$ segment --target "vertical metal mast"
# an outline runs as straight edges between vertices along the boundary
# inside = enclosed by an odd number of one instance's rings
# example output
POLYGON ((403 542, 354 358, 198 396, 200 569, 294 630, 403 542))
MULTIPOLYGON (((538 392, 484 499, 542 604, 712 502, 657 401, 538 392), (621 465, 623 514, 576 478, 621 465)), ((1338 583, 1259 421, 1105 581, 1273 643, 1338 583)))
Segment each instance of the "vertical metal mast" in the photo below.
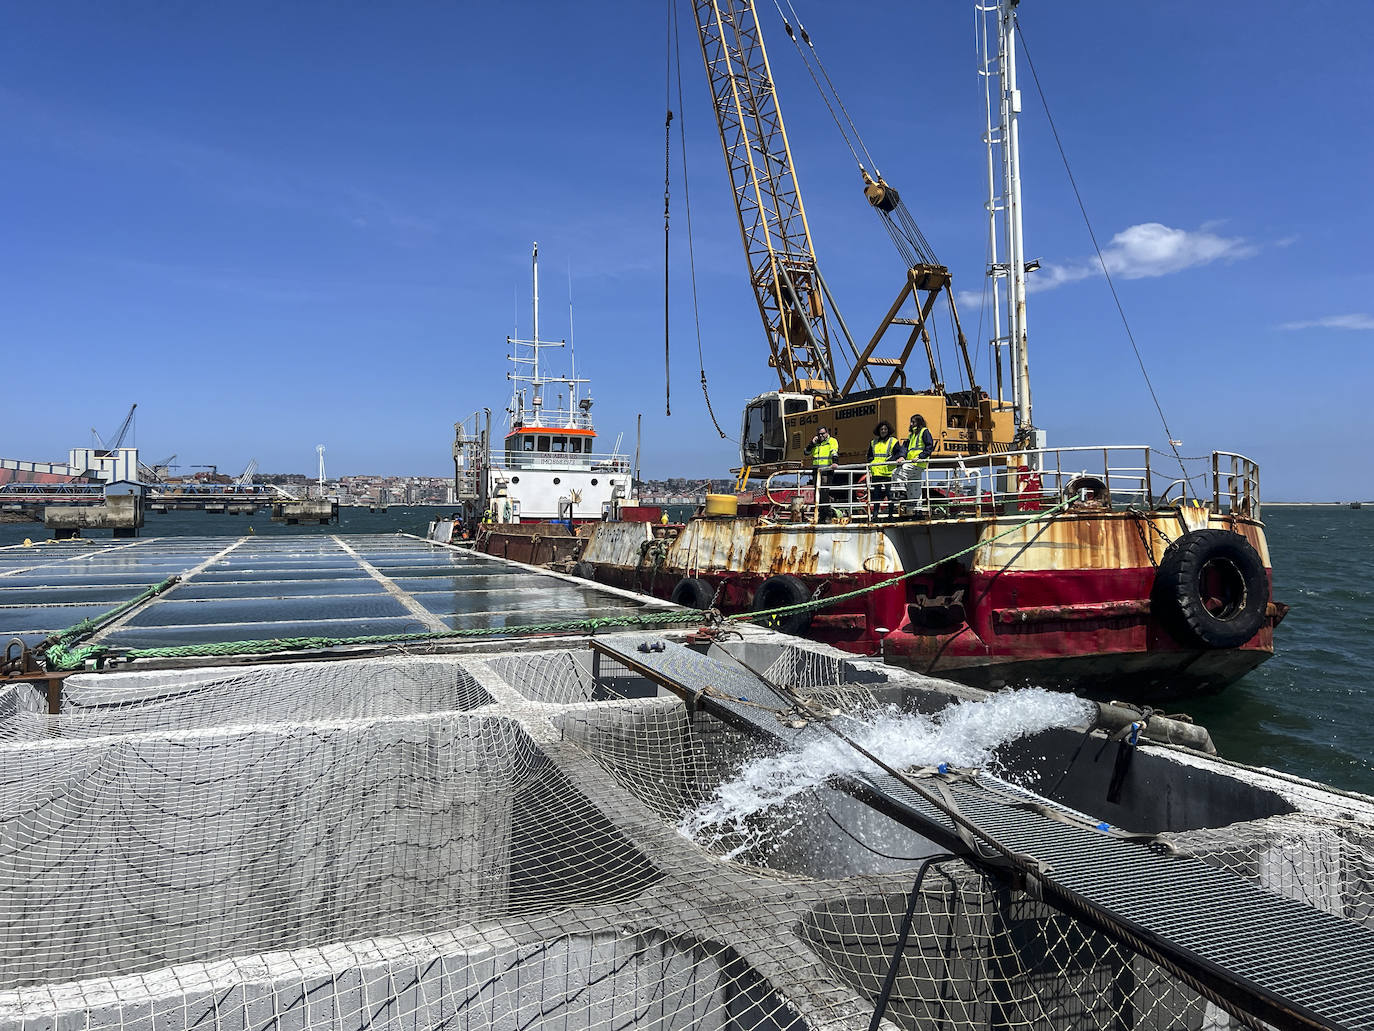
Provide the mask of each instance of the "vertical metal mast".
POLYGON ((1000 78, 989 43, 989 12, 996 12, 996 5, 979 4, 976 9, 983 17, 978 21, 979 75, 983 80, 985 96, 985 132, 983 138, 987 151, 987 199, 986 208, 988 221, 987 260, 987 275, 993 279, 992 299, 992 337, 993 359, 997 372, 998 400, 1002 400, 1002 353, 1010 342, 1002 333, 1002 305, 1000 280, 1006 275, 1006 267, 998 261, 999 211, 1002 207, 999 191, 1000 160, 998 156, 1001 143, 1000 104, 997 124, 993 117, 993 78, 1000 78))
POLYGON ((542 387, 549 383, 566 384, 570 389, 570 401, 568 410, 555 413, 548 418, 562 418, 567 426, 574 424, 578 387, 588 381, 575 375, 543 377, 540 366, 540 351, 544 348, 562 348, 567 344, 564 340, 548 341, 542 340, 539 335, 539 304, 538 243, 532 244, 532 338, 526 341, 513 336, 507 336, 507 343, 512 349, 507 357, 512 363, 512 371, 507 373, 507 379, 516 384, 508 409, 512 427, 526 424, 541 425, 541 415, 543 406, 542 387), (519 384, 530 384, 530 411, 525 410, 525 393, 519 384), (521 371, 527 366, 530 372, 521 371))
POLYGON ((532 402, 537 420, 539 409, 542 404, 542 382, 539 375, 539 333, 538 258, 538 246, 537 241, 532 244, 532 297, 533 313, 532 317, 533 359, 533 397, 532 402))
POLYGON ((1022 101, 1017 85, 1015 63, 1015 9, 1019 0, 999 0, 994 4, 979 4, 977 9, 984 17, 979 39, 983 74, 989 90, 993 64, 989 44, 988 20, 996 19, 998 97, 999 123, 995 130, 991 125, 991 103, 989 95, 987 144, 989 157, 989 203, 990 235, 995 244, 989 274, 1006 280, 1008 328, 1016 418, 1020 434, 1025 439, 1033 430, 1026 322, 1025 264, 1022 221, 1018 121, 1022 101), (1006 264, 997 263, 995 254, 996 212, 1002 211, 1006 264), (1002 177, 1000 198, 996 192, 991 168, 1000 162, 1002 177))

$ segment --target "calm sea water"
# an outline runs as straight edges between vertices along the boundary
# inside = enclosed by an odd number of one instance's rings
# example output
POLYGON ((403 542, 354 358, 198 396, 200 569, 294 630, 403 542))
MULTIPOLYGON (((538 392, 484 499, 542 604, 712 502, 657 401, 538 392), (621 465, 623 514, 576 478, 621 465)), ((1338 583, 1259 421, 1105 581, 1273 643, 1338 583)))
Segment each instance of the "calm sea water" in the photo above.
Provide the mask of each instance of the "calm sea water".
POLYGON ((1210 729, 1221 755, 1251 764, 1267 766, 1346 788, 1374 794, 1374 505, 1355 510, 1344 507, 1284 507, 1269 505, 1263 511, 1274 570, 1275 598, 1293 607, 1275 633, 1275 657, 1219 695, 1178 706, 1210 729))
MULTIPOLYGON (((1293 608, 1276 633, 1276 657, 1219 695, 1173 706, 1209 728, 1222 755, 1245 763, 1267 766, 1349 789, 1374 793, 1374 508, 1266 506, 1265 517, 1274 568, 1276 597, 1293 608)), ((242 535, 250 531, 263 535, 341 533, 354 534, 404 532, 422 534, 437 509, 421 507, 391 507, 385 514, 345 508, 338 526, 281 526, 262 515, 250 517, 189 513, 149 514, 144 536, 242 535)), ((0 545, 47 536, 37 524, 0 524, 0 545)))

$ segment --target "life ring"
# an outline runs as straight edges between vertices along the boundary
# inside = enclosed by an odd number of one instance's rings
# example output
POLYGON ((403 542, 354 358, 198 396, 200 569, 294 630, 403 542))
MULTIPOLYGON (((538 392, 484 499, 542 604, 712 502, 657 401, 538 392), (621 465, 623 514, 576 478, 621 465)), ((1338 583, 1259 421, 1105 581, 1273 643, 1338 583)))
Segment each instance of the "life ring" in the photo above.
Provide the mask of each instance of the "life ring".
MULTIPOLYGON (((811 601, 811 592, 801 580, 792 575, 782 574, 769 577, 759 587, 754 596, 751 608, 755 612, 763 612, 811 601)), ((799 636, 805 633, 812 621, 812 612, 804 610, 782 613, 768 618, 765 625, 787 634, 799 636)))
POLYGON ((1241 535, 1226 530, 1204 529, 1186 533, 1169 547, 1158 567, 1152 592, 1152 606, 1164 622, 1184 642, 1214 649, 1239 647, 1249 641, 1264 625, 1269 597, 1269 586, 1263 563, 1253 546, 1241 535))
POLYGON ((671 593, 670 600, 673 604, 692 609, 705 610, 710 608, 715 598, 715 589, 705 580, 695 577, 687 577, 678 582, 671 593))

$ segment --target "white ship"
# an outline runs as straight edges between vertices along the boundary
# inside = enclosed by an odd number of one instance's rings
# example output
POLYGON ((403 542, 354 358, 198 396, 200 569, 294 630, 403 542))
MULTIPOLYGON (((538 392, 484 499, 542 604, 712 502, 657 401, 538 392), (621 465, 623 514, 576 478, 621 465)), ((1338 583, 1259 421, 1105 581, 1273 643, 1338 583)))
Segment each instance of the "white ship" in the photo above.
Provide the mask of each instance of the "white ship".
POLYGON ((430 537, 447 541, 475 535, 480 527, 558 522, 567 528, 601 519, 627 501, 634 485, 630 457, 620 451, 620 438, 609 452, 600 450, 592 416, 593 398, 585 389, 590 381, 575 374, 575 353, 566 340, 541 339, 539 317, 538 242, 532 247, 533 315, 531 338, 507 337, 512 393, 506 408, 505 436, 498 441, 492 433, 490 408, 456 424, 454 445, 456 515, 432 524, 430 537), (552 375, 542 352, 567 347, 570 359, 568 375, 552 375))

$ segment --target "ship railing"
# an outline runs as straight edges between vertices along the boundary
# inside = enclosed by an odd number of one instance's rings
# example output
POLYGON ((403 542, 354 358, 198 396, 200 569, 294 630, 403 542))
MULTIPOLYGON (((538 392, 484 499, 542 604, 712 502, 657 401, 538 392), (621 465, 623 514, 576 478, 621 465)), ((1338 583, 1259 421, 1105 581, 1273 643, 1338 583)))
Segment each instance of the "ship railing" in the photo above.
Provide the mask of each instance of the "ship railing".
POLYGON ((537 427, 555 432, 570 429, 595 430, 590 412, 577 409, 541 407, 537 409, 525 411, 523 417, 512 420, 511 427, 515 429, 526 427, 537 427))
POLYGON ((629 473, 632 465, 631 458, 625 454, 584 452, 518 452, 492 455, 492 468, 499 470, 559 470, 616 473, 629 473))
POLYGON ((1217 451, 1212 453, 1212 487, 1214 511, 1226 511, 1245 518, 1259 520, 1260 514, 1259 467, 1257 463, 1237 453, 1217 451))
POLYGON ((1260 507, 1258 465, 1242 455, 1214 451, 1208 458, 1179 460, 1173 455, 1134 445, 1040 449, 1013 454, 932 459, 923 472, 912 462, 896 464, 890 480, 874 477, 868 463, 829 466, 817 490, 813 470, 797 466, 776 471, 768 477, 763 491, 775 515, 791 519, 869 521, 892 518, 945 518, 1038 511, 1067 500, 1078 510, 1149 510, 1186 505, 1206 506, 1212 511, 1259 519, 1260 507), (1168 465, 1178 466, 1179 476, 1168 475, 1168 465), (1169 459, 1163 470, 1157 467, 1160 455, 1169 459))

